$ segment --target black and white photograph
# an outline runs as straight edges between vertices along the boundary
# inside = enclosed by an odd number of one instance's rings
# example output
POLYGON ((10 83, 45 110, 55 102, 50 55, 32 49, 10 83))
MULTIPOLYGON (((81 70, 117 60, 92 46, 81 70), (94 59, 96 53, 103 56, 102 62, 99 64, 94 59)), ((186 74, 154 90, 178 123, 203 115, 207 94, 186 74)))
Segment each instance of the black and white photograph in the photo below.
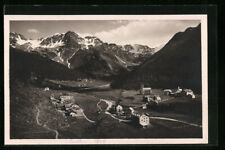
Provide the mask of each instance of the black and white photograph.
POLYGON ((208 128, 207 65, 207 15, 63 15, 41 15, 5 15, 4 33, 5 47, 4 53, 5 65, 5 144, 18 144, 161 144, 208 143, 208 128))

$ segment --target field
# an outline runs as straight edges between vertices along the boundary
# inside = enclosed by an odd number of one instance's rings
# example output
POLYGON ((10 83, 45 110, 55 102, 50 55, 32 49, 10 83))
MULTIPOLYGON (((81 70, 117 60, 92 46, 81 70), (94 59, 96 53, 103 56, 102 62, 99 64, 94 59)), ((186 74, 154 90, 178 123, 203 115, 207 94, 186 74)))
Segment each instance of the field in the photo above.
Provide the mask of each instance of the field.
POLYGON ((30 83, 25 84, 18 81, 11 86, 10 95, 10 137, 13 139, 52 139, 57 138, 61 139, 92 138, 174 138, 189 137, 193 138, 202 137, 202 133, 201 122, 202 118, 201 113, 201 95, 197 95, 196 99, 181 97, 176 98, 164 95, 162 89, 153 89, 153 93, 159 95, 162 99, 158 106, 145 110, 140 107, 143 104, 142 97, 137 90, 110 89, 109 83, 105 81, 91 80, 85 79, 87 80, 73 81, 66 81, 48 80, 41 85, 37 85, 30 83), (137 111, 140 113, 148 113, 150 116, 150 126, 147 128, 143 128, 132 124, 121 122, 104 113, 107 106, 107 104, 102 101, 100 104, 101 111, 97 106, 101 98, 108 99, 114 101, 120 100, 121 105, 133 107, 137 111), (51 96, 58 97, 64 95, 69 95, 75 97, 71 102, 81 106, 86 117, 77 117, 67 116, 56 108, 52 103, 50 99, 51 96), (165 120, 159 118, 170 118, 178 121, 165 120), (46 92, 45 87, 50 87, 46 92))

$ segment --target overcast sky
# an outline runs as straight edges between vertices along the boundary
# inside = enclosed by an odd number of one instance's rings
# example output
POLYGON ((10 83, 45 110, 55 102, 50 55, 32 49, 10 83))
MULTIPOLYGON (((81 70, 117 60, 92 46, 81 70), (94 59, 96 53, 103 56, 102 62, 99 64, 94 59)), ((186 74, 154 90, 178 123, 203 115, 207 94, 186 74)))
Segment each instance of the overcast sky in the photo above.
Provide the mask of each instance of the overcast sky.
POLYGON ((73 31, 82 36, 89 35, 97 36, 99 38, 104 42, 120 44, 122 45, 127 44, 140 44, 147 45, 151 47, 155 47, 164 44, 176 33, 184 30, 189 27, 194 27, 198 25, 201 21, 193 20, 169 20, 171 21, 163 20, 159 21, 155 20, 111 20, 75 20, 73 21, 68 21, 11 21, 10 26, 10 32, 15 32, 19 33, 23 35, 29 39, 36 39, 48 36, 57 33, 64 33, 68 31, 73 31))

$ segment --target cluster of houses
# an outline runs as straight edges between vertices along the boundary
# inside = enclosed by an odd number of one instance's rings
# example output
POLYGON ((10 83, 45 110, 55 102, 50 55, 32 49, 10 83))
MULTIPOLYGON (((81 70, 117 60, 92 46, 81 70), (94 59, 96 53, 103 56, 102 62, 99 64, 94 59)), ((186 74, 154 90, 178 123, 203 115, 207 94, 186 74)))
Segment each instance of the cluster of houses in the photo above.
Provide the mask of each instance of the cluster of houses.
POLYGON ((147 109, 154 105, 160 104, 158 103, 161 102, 161 97, 158 95, 146 95, 144 96, 143 97, 143 101, 146 102, 142 105, 142 109, 147 109))
POLYGON ((120 104, 112 103, 112 105, 106 110, 112 114, 114 114, 118 119, 129 120, 131 121, 131 123, 140 125, 144 128, 149 126, 150 124, 150 120, 148 115, 143 113, 139 113, 136 111, 131 107, 127 106, 123 106, 120 104))
POLYGON ((147 109, 151 107, 149 106, 156 105, 160 102, 161 102, 161 97, 158 95, 153 94, 152 89, 149 87, 145 87, 142 85, 141 84, 140 94, 143 95, 143 102, 145 102, 142 106, 143 109, 147 109))
MULTIPOLYGON (((149 126, 150 124, 150 119, 148 115, 149 114, 144 113, 140 113, 136 111, 131 107, 127 106, 124 106, 118 103, 115 103, 115 102, 106 110, 109 112, 112 114, 113 114, 118 118, 120 119, 131 120, 132 123, 140 125, 144 128, 149 126)), ((161 101, 161 99, 159 95, 155 95, 152 93, 152 89, 150 87, 146 87, 142 86, 139 92, 140 92, 141 95, 143 95, 143 101, 146 103, 142 105, 143 110, 144 109, 146 109, 150 106, 148 105, 157 104, 161 101)))
MULTIPOLYGON (((149 87, 145 87, 142 85, 141 84, 140 94, 143 95, 143 101, 145 102, 157 104, 161 101, 161 99, 159 95, 155 95, 152 93, 152 89, 149 87)), ((182 89, 178 86, 177 90, 174 92, 173 93, 171 89, 164 89, 164 95, 167 95, 177 97, 189 97, 193 99, 197 98, 196 97, 194 93, 191 89, 182 89)))
POLYGON ((69 96, 65 95, 66 96, 60 96, 59 99, 56 99, 54 96, 50 96, 51 103, 56 107, 59 112, 61 112, 67 116, 78 117, 82 117, 83 115, 83 110, 78 106, 80 105, 74 104, 74 101, 73 102, 72 104, 72 100, 74 100, 74 98, 73 96, 69 96))
POLYGON ((107 111, 111 113, 112 114, 118 115, 116 116, 120 118, 123 119, 130 119, 131 115, 131 113, 129 109, 129 107, 120 105, 121 104, 117 104, 113 103, 110 108, 109 107, 107 111))
POLYGON ((171 89, 166 89, 164 90, 164 94, 167 95, 177 97, 183 97, 183 96, 192 98, 193 99, 197 98, 196 97, 194 93, 191 89, 182 89, 178 86, 177 90, 174 92, 173 93, 171 89))

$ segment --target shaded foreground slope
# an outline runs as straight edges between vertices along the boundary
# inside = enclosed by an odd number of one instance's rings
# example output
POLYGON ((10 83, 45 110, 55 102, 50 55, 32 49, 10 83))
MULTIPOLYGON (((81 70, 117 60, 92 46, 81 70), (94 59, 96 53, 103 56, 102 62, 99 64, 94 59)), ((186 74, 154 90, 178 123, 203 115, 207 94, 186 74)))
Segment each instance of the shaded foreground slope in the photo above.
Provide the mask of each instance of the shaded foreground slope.
POLYGON ((12 80, 16 78, 24 81, 30 78, 33 73, 36 77, 45 78, 47 78, 63 80, 74 80, 78 77, 84 76, 84 74, 70 70, 63 65, 43 57, 38 54, 34 53, 28 53, 17 49, 11 48, 10 51, 10 79, 12 80))

